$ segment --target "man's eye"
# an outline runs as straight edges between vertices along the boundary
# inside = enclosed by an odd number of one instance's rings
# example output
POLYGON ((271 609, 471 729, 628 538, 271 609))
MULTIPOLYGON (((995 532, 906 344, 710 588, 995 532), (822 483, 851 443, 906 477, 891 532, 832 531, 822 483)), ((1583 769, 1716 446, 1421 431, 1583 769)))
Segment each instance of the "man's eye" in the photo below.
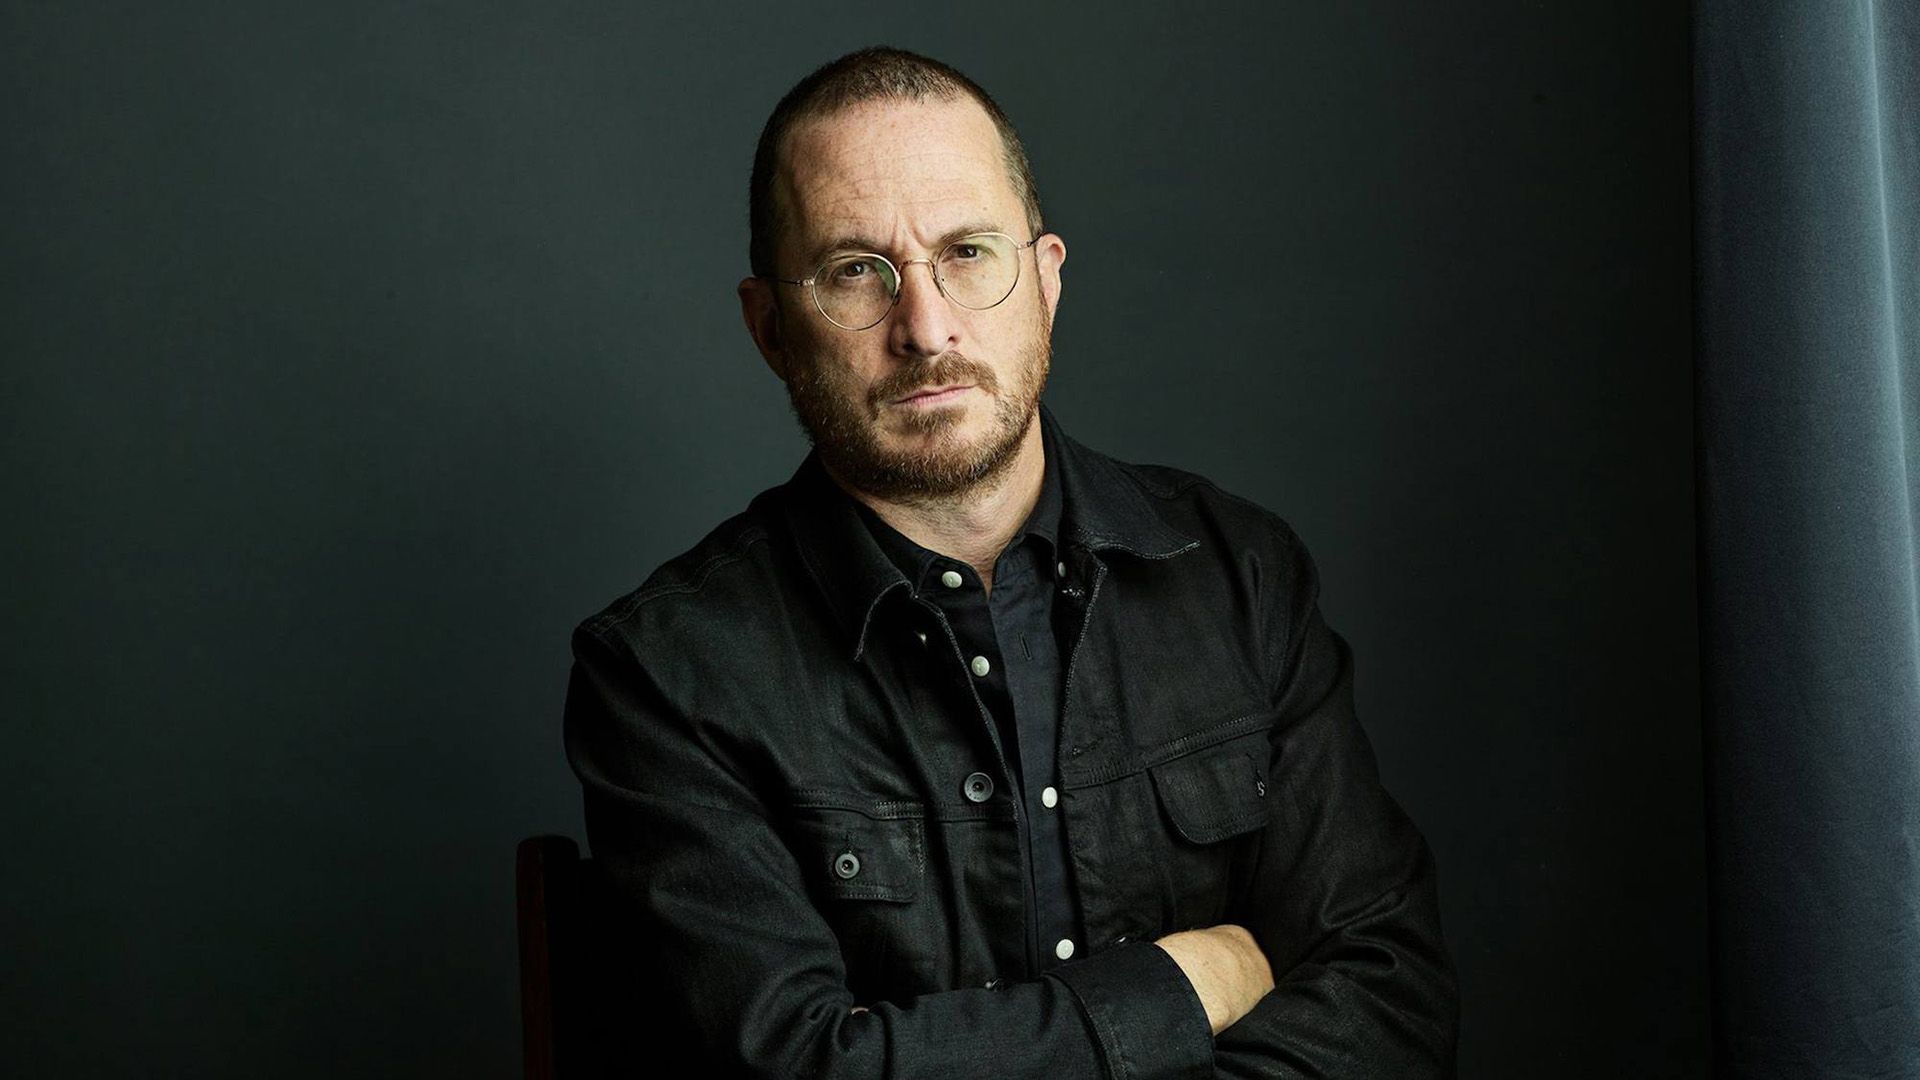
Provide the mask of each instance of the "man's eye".
POLYGON ((836 268, 833 274, 836 280, 847 281, 857 281, 872 273, 875 269, 868 260, 851 260, 836 268))
POLYGON ((982 253, 979 245, 971 244, 957 244, 951 250, 951 257, 965 261, 977 259, 982 253))

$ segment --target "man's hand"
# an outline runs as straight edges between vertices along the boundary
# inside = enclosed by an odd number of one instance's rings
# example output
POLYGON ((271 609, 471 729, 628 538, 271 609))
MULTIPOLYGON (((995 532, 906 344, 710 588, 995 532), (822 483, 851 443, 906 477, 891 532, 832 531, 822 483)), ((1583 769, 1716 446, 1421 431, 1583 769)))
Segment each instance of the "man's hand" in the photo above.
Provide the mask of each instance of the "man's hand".
POLYGON ((1246 1014, 1275 985, 1269 962, 1249 932, 1239 925, 1223 924, 1211 927, 1178 932, 1163 937, 1154 942, 1174 959, 1195 989, 1205 1009, 1212 1032, 1216 1035, 1246 1014))

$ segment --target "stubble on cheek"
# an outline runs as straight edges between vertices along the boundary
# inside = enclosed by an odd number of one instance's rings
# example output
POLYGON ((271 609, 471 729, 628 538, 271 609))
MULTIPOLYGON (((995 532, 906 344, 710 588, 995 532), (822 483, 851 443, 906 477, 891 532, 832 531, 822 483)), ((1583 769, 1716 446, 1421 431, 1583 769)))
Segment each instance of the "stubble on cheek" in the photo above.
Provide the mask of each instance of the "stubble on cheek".
POLYGON ((1049 326, 1042 323, 1025 344, 1020 367, 1004 387, 992 368, 953 351, 925 364, 902 366, 868 389, 856 386, 843 359, 822 350, 796 357, 787 384, 793 414, 825 463, 855 487, 886 497, 937 496, 959 492, 1005 467, 1024 435, 1050 366, 1049 326), (922 388, 957 383, 973 383, 986 398, 965 408, 899 409, 889 403, 922 388), (991 411, 985 432, 971 445, 964 444, 959 433, 962 419, 984 408, 991 411), (884 441, 883 428, 914 445, 909 449, 894 449, 884 441))

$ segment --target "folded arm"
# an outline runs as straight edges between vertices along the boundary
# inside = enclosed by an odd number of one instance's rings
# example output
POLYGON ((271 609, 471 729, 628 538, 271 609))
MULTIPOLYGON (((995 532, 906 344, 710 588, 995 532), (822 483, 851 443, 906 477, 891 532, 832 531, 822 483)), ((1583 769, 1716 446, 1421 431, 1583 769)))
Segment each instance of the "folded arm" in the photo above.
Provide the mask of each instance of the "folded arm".
POLYGON ((1450 961, 1442 942, 1433 858, 1423 837, 1381 784, 1372 749, 1354 714, 1352 650, 1320 615, 1318 574, 1310 556, 1289 531, 1290 552, 1269 620, 1278 708, 1267 787, 1278 799, 1262 836, 1252 883, 1229 911, 1229 918, 1247 927, 1272 964, 1276 988, 1216 1039, 1216 1075, 1240 1078, 1390 1076, 1403 1080, 1453 1076, 1457 1020, 1456 990, 1450 961))
POLYGON ((591 852, 613 881, 619 904, 635 923, 635 980, 662 980, 671 992, 660 996, 673 1030, 709 1057, 713 1074, 763 1077, 948 1078, 958 1069, 1002 1079, 1174 1080, 1212 1075, 1212 1047, 1207 1012, 1173 956, 1150 942, 1128 943, 1055 968, 1031 981, 931 993, 900 1001, 856 1001, 848 989, 841 945, 807 893, 804 873, 772 824, 774 814, 747 775, 750 771, 708 727, 667 700, 629 645, 581 629, 574 637, 575 659, 566 707, 567 750, 583 788, 591 852))

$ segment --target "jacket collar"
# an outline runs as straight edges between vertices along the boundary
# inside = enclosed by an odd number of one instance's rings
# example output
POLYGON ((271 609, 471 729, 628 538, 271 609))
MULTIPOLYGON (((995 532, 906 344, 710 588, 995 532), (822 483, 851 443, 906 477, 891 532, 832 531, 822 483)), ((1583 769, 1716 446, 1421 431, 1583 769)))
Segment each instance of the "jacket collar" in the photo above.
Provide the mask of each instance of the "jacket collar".
MULTIPOLYGON (((779 503, 794 536, 800 557, 853 643, 853 659, 861 658, 868 626, 881 599, 890 591, 912 589, 909 581, 881 548, 859 515, 859 504, 833 481, 819 461, 818 451, 811 449, 780 493, 779 503)), ((1062 499, 1062 545, 1096 553, 1114 551, 1150 560, 1171 557, 1196 547, 1199 542, 1171 528, 1119 463, 1067 436, 1043 399, 1038 416, 1049 469, 1057 468, 1062 499)))

